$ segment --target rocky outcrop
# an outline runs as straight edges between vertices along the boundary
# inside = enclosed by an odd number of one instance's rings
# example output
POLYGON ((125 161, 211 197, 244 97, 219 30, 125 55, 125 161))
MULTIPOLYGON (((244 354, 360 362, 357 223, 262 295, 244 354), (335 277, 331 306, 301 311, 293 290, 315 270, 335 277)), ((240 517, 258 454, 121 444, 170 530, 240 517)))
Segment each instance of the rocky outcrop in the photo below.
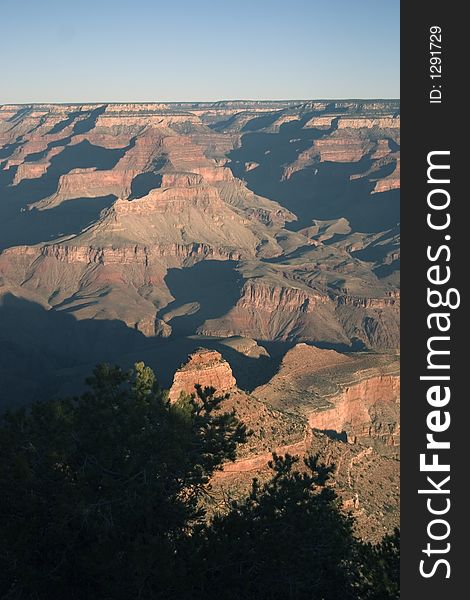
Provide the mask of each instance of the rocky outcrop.
POLYGON ((236 382, 229 364, 222 356, 219 352, 205 349, 201 349, 189 356, 188 361, 175 373, 172 385, 170 389, 169 396, 170 401, 175 401, 180 397, 181 393, 188 394, 194 393, 195 384, 199 384, 203 387, 213 387, 221 394, 230 390, 236 386, 236 382))
POLYGON ((300 285, 281 284, 259 277, 248 280, 243 287, 240 298, 234 307, 225 315, 217 319, 208 320, 200 327, 199 332, 206 335, 229 336, 237 335, 266 340, 319 340, 323 342, 349 345, 353 338, 361 339, 366 347, 385 348, 397 348, 399 337, 399 297, 396 293, 385 294, 380 298, 357 296, 339 291, 333 295, 300 285))
POLYGON ((395 445, 399 443, 399 402, 400 380, 397 375, 379 375, 364 380, 346 387, 336 396, 329 399, 332 407, 310 414, 309 419, 309 425, 312 429, 324 431, 343 436, 351 443, 368 438, 376 439, 386 444, 395 445))
POLYGON ((365 128, 370 129, 370 128, 387 129, 400 129, 400 116, 395 117, 369 118, 366 117, 358 118, 353 118, 341 117, 338 121, 338 129, 361 129, 365 128))
POLYGON ((234 336, 226 339, 221 342, 222 345, 246 356, 251 358, 270 357, 269 353, 263 346, 258 344, 256 340, 240 336, 234 336))
POLYGON ((398 158, 393 170, 390 174, 383 178, 378 179, 376 182, 372 193, 379 193, 401 188, 400 187, 400 162, 398 158))
POLYGON ((163 174, 162 177, 161 187, 164 188, 178 187, 183 188, 189 188, 194 186, 201 185, 203 181, 202 175, 194 173, 167 172, 163 174))
POLYGON ((329 129, 337 118, 333 115, 328 116, 315 116, 310 119, 305 123, 304 128, 329 129))
POLYGON ((297 344, 284 355, 277 373, 271 380, 253 391, 254 395, 279 409, 288 407, 307 418, 311 428, 335 432, 339 435, 344 432, 353 440, 360 437, 394 436, 398 431, 394 428, 399 421, 398 403, 399 387, 399 363, 396 355, 346 354, 305 344, 297 344))
POLYGON ((83 264, 88 265, 94 264, 105 265, 142 265, 149 266, 153 264, 162 265, 162 260, 167 261, 170 266, 181 266, 186 260, 207 258, 222 260, 236 260, 240 258, 240 254, 236 252, 224 252, 205 244, 183 244, 157 244, 150 246, 132 245, 119 247, 79 246, 64 244, 55 244, 38 247, 31 247, 19 246, 3 250, 0 261, 0 269, 5 273, 8 269, 8 261, 20 256, 34 264, 36 259, 45 258, 71 265, 83 264))

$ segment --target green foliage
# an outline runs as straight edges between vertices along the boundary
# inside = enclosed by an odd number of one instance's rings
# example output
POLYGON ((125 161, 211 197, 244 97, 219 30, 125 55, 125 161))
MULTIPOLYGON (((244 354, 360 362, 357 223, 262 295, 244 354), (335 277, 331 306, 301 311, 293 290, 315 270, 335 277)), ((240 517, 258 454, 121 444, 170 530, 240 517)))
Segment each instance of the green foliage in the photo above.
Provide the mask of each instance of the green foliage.
POLYGON ((338 495, 327 484, 334 467, 320 463, 317 455, 305 458, 303 467, 297 469, 298 458, 287 455, 283 457, 274 454, 270 466, 274 475, 263 484, 254 478, 250 493, 240 501, 232 501, 226 513, 217 515, 210 522, 197 527, 181 552, 187 569, 179 580, 188 584, 181 587, 179 597, 225 600, 237 600, 241 598, 254 598, 262 600, 393 600, 399 597, 399 532, 387 537, 378 545, 365 544, 354 536, 352 516, 341 511, 338 495))
POLYGON ((235 459, 237 445, 245 440, 245 429, 232 414, 216 412, 221 400, 211 389, 197 390, 197 396, 173 406, 168 403, 166 393, 159 389, 151 370, 139 362, 131 373, 108 365, 99 365, 87 382, 91 389, 80 398, 34 404, 29 412, 23 410, 6 415, 0 434, 0 594, 10 598, 135 598, 137 590, 170 585, 174 568, 176 540, 194 523, 203 519, 199 499, 209 478, 225 459, 235 459))
POLYGON ((215 396, 215 389, 197 387, 195 393, 170 404, 150 369, 140 362, 129 372, 107 365, 99 365, 88 380, 90 390, 78 398, 45 402, 6 415, 0 430, 0 597, 16 600, 119 600, 264 599, 385 600, 398 598, 398 537, 393 535, 376 546, 361 543, 353 534, 353 519, 341 511, 334 489, 328 485, 331 469, 310 456, 299 469, 297 457, 272 455, 272 477, 264 484, 254 479, 250 493, 243 499, 231 502, 227 511, 208 519, 201 507, 201 499, 207 491, 209 478, 226 460, 235 460, 237 447, 247 439, 247 431, 234 414, 220 411, 224 397, 215 396))
POLYGON ((400 532, 396 528, 393 534, 385 536, 381 542, 377 545, 365 544, 361 545, 359 550, 360 554, 361 570, 361 597, 365 600, 399 600, 400 596, 400 589, 399 585, 400 577, 400 532))
POLYGON ((334 491, 325 485, 331 470, 313 457, 306 460, 303 473, 293 468, 298 459, 287 455, 283 457, 273 455, 271 479, 262 485, 254 479, 250 494, 241 502, 233 501, 227 514, 216 516, 208 527, 201 528, 194 543, 201 553, 196 556, 195 578, 198 582, 199 597, 234 599, 241 597, 278 600, 309 598, 345 599, 356 598, 357 573, 355 552, 356 544, 352 531, 352 518, 341 512, 334 491))

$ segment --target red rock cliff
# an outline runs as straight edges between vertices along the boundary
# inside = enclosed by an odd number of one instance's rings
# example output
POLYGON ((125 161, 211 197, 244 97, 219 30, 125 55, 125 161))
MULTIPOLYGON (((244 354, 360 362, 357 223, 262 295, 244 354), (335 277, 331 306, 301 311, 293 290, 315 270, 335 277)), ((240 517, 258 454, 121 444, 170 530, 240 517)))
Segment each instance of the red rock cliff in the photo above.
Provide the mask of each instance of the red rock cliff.
POLYGON ((391 445, 398 443, 400 429, 399 424, 399 400, 400 380, 397 375, 382 375, 367 379, 344 388, 342 392, 331 400, 333 406, 328 409, 312 413, 309 417, 309 424, 312 429, 324 431, 332 431, 346 434, 348 441, 354 443, 362 438, 374 438, 391 445))
POLYGON ((199 384, 203 387, 215 387, 218 393, 222 393, 228 391, 236 386, 236 382, 229 364, 222 356, 219 352, 211 350, 201 349, 189 356, 187 363, 183 366, 175 373, 169 395, 170 401, 176 401, 182 392, 189 394, 193 393, 195 385, 199 384))

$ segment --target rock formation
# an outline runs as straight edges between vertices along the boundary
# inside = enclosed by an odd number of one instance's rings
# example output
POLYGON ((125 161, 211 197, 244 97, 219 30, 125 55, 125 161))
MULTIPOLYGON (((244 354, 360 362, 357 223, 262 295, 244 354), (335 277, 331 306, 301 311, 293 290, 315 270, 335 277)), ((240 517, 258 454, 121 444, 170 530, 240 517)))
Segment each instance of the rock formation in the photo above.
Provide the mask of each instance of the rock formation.
POLYGON ((392 355, 344 354, 299 343, 286 353, 276 374, 270 381, 254 390, 253 394, 278 409, 294 410, 307 419, 309 429, 325 432, 336 438, 353 443, 365 440, 391 445, 399 445, 399 395, 400 391, 399 368, 397 357, 392 355))
POLYGON ((312 429, 331 432, 339 437, 344 436, 349 442, 354 443, 361 439, 369 438, 378 439, 384 443, 394 445, 399 444, 399 398, 400 380, 398 375, 379 375, 353 384, 344 388, 337 396, 328 399, 332 406, 324 410, 312 413, 309 417, 309 425, 312 429))
POLYGON ((191 394, 195 392, 195 385, 198 384, 203 388, 208 387, 212 387, 216 389, 218 393, 222 394, 230 390, 236 386, 236 382, 229 364, 222 356, 219 352, 206 349, 202 349, 190 355, 187 362, 179 369, 175 373, 172 385, 170 389, 169 396, 170 401, 175 401, 179 398, 181 393, 187 394, 191 394))

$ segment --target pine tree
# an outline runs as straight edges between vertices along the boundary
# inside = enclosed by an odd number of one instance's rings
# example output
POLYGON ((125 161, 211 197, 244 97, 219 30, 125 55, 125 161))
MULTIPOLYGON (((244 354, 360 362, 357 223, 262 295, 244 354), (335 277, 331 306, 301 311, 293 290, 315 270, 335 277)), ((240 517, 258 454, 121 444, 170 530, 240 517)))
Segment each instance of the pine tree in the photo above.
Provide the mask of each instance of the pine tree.
POLYGON ((224 460, 235 458, 237 445, 246 439, 246 430, 233 414, 218 411, 221 402, 212 389, 197 389, 197 394, 171 406, 165 392, 160 389, 151 370, 140 363, 130 372, 107 365, 99 365, 88 380, 90 390, 79 398, 36 403, 27 411, 23 409, 6 415, 0 433, 0 588, 2 598, 78 598, 124 598, 148 597, 148 590, 165 589, 172 585, 177 539, 204 516, 199 500, 210 477, 224 460))

